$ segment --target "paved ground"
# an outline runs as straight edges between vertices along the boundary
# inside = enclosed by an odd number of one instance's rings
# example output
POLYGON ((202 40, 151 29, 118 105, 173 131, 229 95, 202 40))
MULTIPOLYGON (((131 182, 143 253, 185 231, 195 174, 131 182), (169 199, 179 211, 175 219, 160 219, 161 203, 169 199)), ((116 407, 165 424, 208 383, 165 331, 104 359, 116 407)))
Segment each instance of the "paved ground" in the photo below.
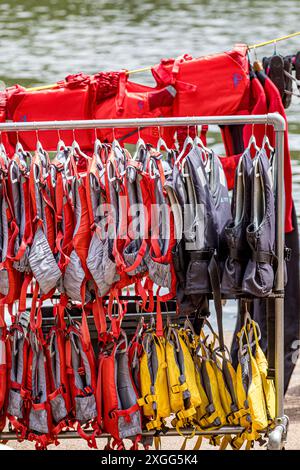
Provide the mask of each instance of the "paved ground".
MULTIPOLYGON (((285 410, 290 419, 288 438, 286 449, 300 450, 300 360, 299 360, 292 378, 285 402, 285 410)), ((88 450, 87 444, 80 439, 71 439, 69 440, 61 440, 61 444, 57 447, 53 446, 49 446, 49 449, 68 450, 77 449, 84 450, 88 450)), ((183 441, 182 437, 162 438, 162 449, 179 450, 183 441)), ((20 443, 15 441, 11 441, 8 445, 14 449, 34 449, 34 444, 26 442, 20 443)), ((187 448, 193 448, 196 438, 194 438, 187 442, 187 448)), ((209 450, 215 448, 204 442, 201 448, 209 450)), ((98 442, 99 449, 102 449, 105 444, 104 440, 99 439, 98 442)), ((0 446, 0 451, 3 448, 8 446, 0 446)), ((258 445, 256 449, 260 449, 258 445)))

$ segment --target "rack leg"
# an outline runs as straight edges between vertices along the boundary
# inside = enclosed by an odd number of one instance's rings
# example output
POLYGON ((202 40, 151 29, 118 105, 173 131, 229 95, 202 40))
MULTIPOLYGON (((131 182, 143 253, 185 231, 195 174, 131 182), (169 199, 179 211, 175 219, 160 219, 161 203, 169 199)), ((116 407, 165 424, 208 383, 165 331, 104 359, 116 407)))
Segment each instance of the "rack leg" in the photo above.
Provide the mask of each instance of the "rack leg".
POLYGON ((268 440, 267 449, 270 450, 283 450, 286 442, 287 440, 287 436, 289 421, 288 417, 285 415, 281 418, 277 418, 276 421, 275 428, 269 433, 268 440))

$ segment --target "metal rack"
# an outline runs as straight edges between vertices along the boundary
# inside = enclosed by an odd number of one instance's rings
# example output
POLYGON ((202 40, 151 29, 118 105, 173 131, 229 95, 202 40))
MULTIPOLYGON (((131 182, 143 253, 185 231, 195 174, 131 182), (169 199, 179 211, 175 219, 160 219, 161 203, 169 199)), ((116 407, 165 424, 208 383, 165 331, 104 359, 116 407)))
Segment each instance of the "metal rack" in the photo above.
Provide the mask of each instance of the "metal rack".
MULTIPOLYGON (((46 130, 104 129, 129 128, 194 126, 199 125, 214 125, 263 124, 273 126, 276 138, 275 149, 276 221, 276 253, 278 260, 278 266, 274 289, 271 295, 275 298, 275 378, 276 400, 276 419, 274 429, 269 433, 268 442, 268 449, 282 449, 287 436, 288 418, 284 414, 284 215, 284 132, 286 127, 284 118, 276 112, 264 115, 188 117, 137 119, 93 120, 26 122, 22 123, 12 122, 0 123, 0 132, 16 132, 46 130)), ((242 428, 229 426, 208 432, 216 435, 240 433, 242 428)), ((9 432, 1 432, 0 439, 11 440, 16 439, 16 434, 9 432)), ((76 432, 68 431, 60 434, 60 438, 79 438, 76 432)), ((169 436, 177 435, 176 430, 171 429, 164 435, 169 436)), ((195 434, 206 435, 207 431, 199 431, 195 434)), ((105 433, 99 437, 108 437, 105 433)), ((145 435, 152 435, 148 431, 145 435)), ((187 434, 191 431, 186 430, 187 434)))

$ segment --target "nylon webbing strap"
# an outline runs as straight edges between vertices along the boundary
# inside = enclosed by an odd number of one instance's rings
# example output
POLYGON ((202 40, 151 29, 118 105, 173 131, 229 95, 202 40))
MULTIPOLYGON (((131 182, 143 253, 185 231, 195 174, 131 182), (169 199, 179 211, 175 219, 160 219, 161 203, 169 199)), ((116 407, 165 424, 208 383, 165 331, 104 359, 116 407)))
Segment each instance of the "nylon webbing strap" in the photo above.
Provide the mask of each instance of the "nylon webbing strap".
POLYGON ((267 339, 268 347, 267 352, 268 366, 267 377, 270 378, 275 379, 275 341, 276 343, 275 334, 275 300, 270 298, 266 300, 267 325, 267 339))
POLYGON ((223 351, 225 350, 224 339, 223 327, 222 310, 222 305, 220 285, 220 279, 218 265, 214 254, 210 260, 208 267, 208 271, 210 278, 211 286, 213 294, 214 303, 216 311, 217 320, 219 336, 220 350, 223 351))

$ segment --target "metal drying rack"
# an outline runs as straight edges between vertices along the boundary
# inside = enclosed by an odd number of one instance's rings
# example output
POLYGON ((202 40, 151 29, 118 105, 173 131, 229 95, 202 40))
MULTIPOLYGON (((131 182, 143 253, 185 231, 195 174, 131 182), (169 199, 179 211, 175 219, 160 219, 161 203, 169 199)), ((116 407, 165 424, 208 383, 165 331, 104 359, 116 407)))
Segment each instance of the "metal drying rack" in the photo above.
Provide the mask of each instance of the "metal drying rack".
MULTIPOLYGON (((279 450, 283 448, 287 438, 288 418, 284 413, 284 226, 285 214, 284 191, 284 135, 286 124, 282 116, 277 113, 270 113, 263 115, 213 116, 197 117, 180 117, 136 119, 47 121, 39 122, 12 122, 0 123, 0 132, 14 132, 52 130, 102 129, 164 127, 169 127, 207 125, 239 125, 248 124, 252 125, 261 124, 273 126, 276 138, 275 145, 275 184, 276 190, 275 194, 276 214, 276 245, 275 250, 278 261, 278 265, 274 288, 271 295, 274 299, 275 305, 275 379, 276 401, 276 415, 275 426, 268 434, 268 450, 279 450)), ((214 435, 237 434, 244 429, 236 426, 225 426, 212 431, 196 431, 196 435, 214 435)), ((0 433, 0 439, 9 440, 17 439, 16 435, 11 431, 0 433)), ((71 431, 60 433, 59 438, 79 438, 78 433, 71 431)), ((171 429, 161 436, 176 436, 178 431, 171 429)), ((191 430, 185 429, 182 434, 190 436, 191 430)), ((154 432, 145 432, 144 436, 151 436, 154 432)), ((100 438, 110 437, 106 434, 101 434, 100 438)))

